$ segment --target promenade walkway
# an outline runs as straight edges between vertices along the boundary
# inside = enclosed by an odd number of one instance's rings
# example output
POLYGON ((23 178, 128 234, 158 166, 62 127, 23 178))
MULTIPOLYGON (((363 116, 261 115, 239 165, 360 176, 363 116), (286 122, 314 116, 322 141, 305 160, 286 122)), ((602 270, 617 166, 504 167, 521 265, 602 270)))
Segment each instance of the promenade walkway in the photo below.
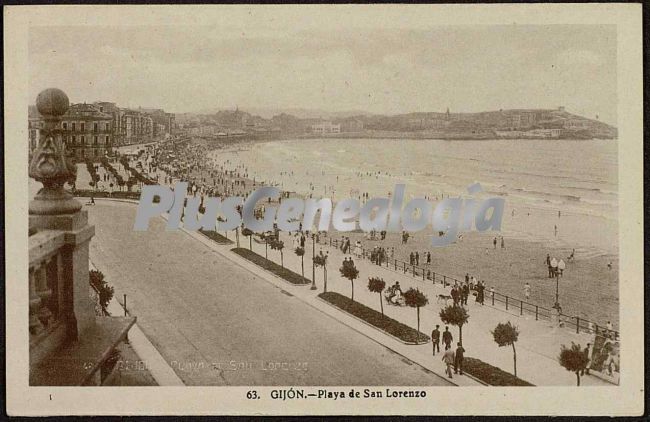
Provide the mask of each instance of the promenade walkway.
MULTIPOLYGON (((557 326, 548 321, 535 321, 534 315, 519 316, 496 307, 482 306, 471 297, 468 302, 469 322, 463 328, 463 343, 467 356, 475 357, 509 372, 513 373, 513 356, 511 347, 500 348, 493 340, 491 332, 498 323, 510 321, 520 328, 520 337, 516 344, 518 377, 537 385, 575 385, 575 374, 564 369, 557 361, 561 344, 569 345, 573 341, 583 346, 592 341, 592 335, 584 333, 577 334, 557 326)), ((415 279, 411 276, 378 266, 367 260, 354 258, 360 277, 355 282, 355 300, 376 310, 380 311, 379 294, 368 291, 367 284, 369 276, 382 277, 389 286, 398 280, 404 292, 411 286, 420 289, 429 299, 429 305, 420 309, 421 331, 429 334, 437 323, 444 329, 444 325, 439 318, 439 311, 446 305, 435 300, 439 294, 449 294, 451 287, 445 288, 440 284, 415 279)), ((316 254, 321 250, 329 253, 328 264, 328 291, 334 291, 350 297, 351 289, 350 281, 340 276, 339 269, 345 256, 338 248, 316 243, 316 254)), ((414 308, 392 306, 384 304, 385 314, 412 327, 417 327, 416 312, 414 308)), ((300 274, 300 259, 292 250, 292 241, 288 233, 280 233, 285 245, 284 258, 285 266, 300 274)), ((407 347, 419 355, 415 360, 420 363, 430 361, 442 374, 443 366, 438 357, 431 357, 431 344, 407 347)), ((312 240, 308 239, 306 243, 305 266, 306 277, 311 278, 312 240)), ((612 385, 594 376, 584 376, 581 385, 612 385)), ((323 284, 322 269, 316 268, 316 282, 319 289, 314 294, 322 292, 323 284)), ((264 257, 265 245, 253 241, 253 250, 264 257)), ((269 258, 280 263, 279 252, 269 249, 269 258)), ((240 236, 241 247, 249 247, 248 238, 240 236)), ((454 336, 454 345, 459 333, 456 327, 449 327, 454 336)))
MULTIPOLYGON (((280 288, 268 281, 276 278, 254 266, 239 265, 225 255, 232 254, 227 246, 218 251, 214 243, 197 241, 198 233, 189 234, 183 231, 166 231, 162 218, 153 219, 147 232, 132 231, 136 208, 134 204, 98 199, 97 205, 88 207, 90 223, 96 226, 96 235, 91 243, 90 258, 97 268, 105 274, 107 281, 115 287, 117 299, 127 293, 127 307, 130 313, 138 316, 138 326, 185 385, 452 385, 446 380, 346 324, 343 318, 334 318, 297 297, 291 287, 280 288)), ((373 330, 381 338, 386 337, 373 330)))

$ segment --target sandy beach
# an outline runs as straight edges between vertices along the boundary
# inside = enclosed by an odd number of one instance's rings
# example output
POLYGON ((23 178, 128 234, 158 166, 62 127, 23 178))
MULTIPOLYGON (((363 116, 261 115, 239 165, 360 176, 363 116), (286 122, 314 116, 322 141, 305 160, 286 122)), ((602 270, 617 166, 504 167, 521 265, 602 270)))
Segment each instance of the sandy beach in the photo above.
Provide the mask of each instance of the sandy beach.
MULTIPOLYGON (((555 279, 549 279, 545 262, 547 254, 558 259, 566 259, 575 246, 577 259, 573 262, 567 262, 567 267, 559 283, 559 300, 565 315, 576 315, 602 325, 610 320, 616 328, 618 324, 618 263, 617 254, 599 248, 577 247, 568 242, 565 227, 569 228, 585 217, 577 213, 565 212, 559 219, 555 210, 530 207, 536 218, 530 218, 526 207, 517 205, 517 213, 504 212, 503 232, 465 232, 463 238, 446 247, 434 248, 430 245, 431 228, 412 234, 407 244, 402 245, 399 233, 388 233, 385 240, 366 240, 364 233, 338 233, 334 230, 329 231, 329 238, 338 239, 347 235, 353 244, 360 239, 364 248, 382 247, 394 249, 394 258, 409 262, 409 253, 417 251, 420 255, 420 266, 425 266, 424 254, 429 250, 432 255, 431 271, 462 279, 466 273, 485 281, 488 288, 493 287, 497 292, 520 299, 524 298, 524 285, 527 281, 532 287, 529 302, 550 308, 555 301, 555 279), (525 226, 531 222, 548 225, 558 224, 562 229, 563 236, 537 236, 516 229, 518 225, 525 226), (501 249, 500 244, 494 250, 492 242, 495 236, 504 236, 505 249, 501 249), (611 261, 612 269, 607 268, 611 261)), ((288 171, 278 171, 277 179, 261 179, 257 176, 253 184, 253 163, 248 165, 240 159, 242 153, 265 144, 242 143, 237 145, 214 150, 208 155, 213 167, 207 166, 202 170, 193 167, 188 177, 200 185, 215 186, 222 192, 226 186, 229 195, 236 194, 245 196, 256 187, 274 185, 292 192, 292 196, 309 196, 302 192, 296 192, 277 180, 297 178, 288 171), (222 167, 227 171, 232 171, 220 188, 217 180, 210 177, 207 169, 222 167)), ((598 237, 599 233, 592 230, 582 239, 586 244, 590 235, 598 237)), ((307 186, 311 181, 303 177, 298 182, 307 186)), ((325 197, 323 193, 313 197, 325 197)), ((578 229, 583 230, 584 222, 578 229)))

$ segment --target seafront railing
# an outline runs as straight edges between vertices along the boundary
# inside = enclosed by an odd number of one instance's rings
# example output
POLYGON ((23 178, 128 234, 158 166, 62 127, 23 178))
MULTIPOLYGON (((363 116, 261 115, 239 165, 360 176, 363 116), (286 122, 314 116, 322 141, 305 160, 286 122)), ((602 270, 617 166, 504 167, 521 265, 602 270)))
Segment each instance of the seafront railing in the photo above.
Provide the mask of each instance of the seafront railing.
MULTIPOLYGON (((556 311, 500 292, 485 289, 484 294, 484 302, 494 307, 498 305, 507 311, 522 316, 526 314, 535 316, 535 320, 541 320, 552 321, 556 318, 558 324, 575 330, 576 333, 586 332, 619 340, 619 331, 608 329, 604 326, 583 317, 561 313, 558 315, 556 311)), ((413 264, 391 257, 383 257, 372 262, 377 265, 399 273, 411 275, 414 279, 424 282, 430 281, 434 284, 439 283, 446 287, 456 284, 460 285, 465 281, 458 278, 440 273, 428 268, 413 264)), ((319 236, 319 243, 340 249, 341 243, 338 239, 326 238, 319 236)), ((372 256, 372 250, 361 247, 360 257, 370 260, 372 256)), ((355 245, 350 245, 350 253, 354 255, 355 245)))

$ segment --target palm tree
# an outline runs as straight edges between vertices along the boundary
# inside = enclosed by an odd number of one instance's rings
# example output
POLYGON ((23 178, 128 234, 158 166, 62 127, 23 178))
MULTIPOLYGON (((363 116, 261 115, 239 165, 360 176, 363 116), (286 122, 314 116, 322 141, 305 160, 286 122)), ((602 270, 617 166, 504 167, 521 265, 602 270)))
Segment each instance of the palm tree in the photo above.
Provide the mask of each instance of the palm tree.
POLYGON ((511 345, 513 350, 514 364, 514 375, 517 376, 517 364, 515 344, 517 342, 519 333, 518 328, 519 327, 513 326, 509 320, 507 323, 499 323, 491 333, 492 333, 494 340, 498 345, 500 347, 511 345))
POLYGON ((409 288, 404 294, 405 304, 410 307, 415 307, 417 310, 417 337, 419 342, 420 330, 420 307, 424 306, 428 303, 428 299, 419 289, 415 288, 409 288))
POLYGON ((451 305, 453 306, 448 306, 441 310, 439 314, 441 321, 446 324, 457 326, 459 329, 459 340, 462 344, 462 326, 468 322, 469 316, 466 309, 460 306, 455 306, 451 305))
POLYGON ((342 266, 339 270, 342 276, 350 280, 352 289, 351 294, 351 300, 354 301, 354 280, 359 276, 359 270, 355 267, 354 262, 350 260, 351 261, 344 260, 342 266))
POLYGON ((577 386, 580 386, 580 375, 581 371, 584 371, 588 363, 588 358, 579 344, 572 343, 571 344, 571 348, 567 348, 565 345, 561 345, 560 355, 558 356, 558 360, 561 366, 563 366, 566 370, 571 371, 576 373, 577 381, 577 386))
POLYGON ((382 278, 376 277, 371 277, 368 281, 368 290, 379 294, 381 311, 383 317, 384 313, 383 306, 383 302, 381 294, 385 287, 386 283, 382 278))

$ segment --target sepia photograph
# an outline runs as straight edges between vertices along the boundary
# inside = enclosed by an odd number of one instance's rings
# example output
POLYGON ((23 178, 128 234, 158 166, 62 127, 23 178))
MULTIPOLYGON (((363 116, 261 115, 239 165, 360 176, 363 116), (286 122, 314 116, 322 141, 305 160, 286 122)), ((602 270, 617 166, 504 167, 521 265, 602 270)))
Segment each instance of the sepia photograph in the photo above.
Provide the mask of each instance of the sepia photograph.
POLYGON ((5 103, 6 139, 7 209, 8 226, 20 219, 18 236, 6 234, 7 266, 7 304, 16 296, 16 312, 7 311, 7 351, 14 342, 24 373, 15 372, 16 387, 34 394, 36 404, 12 407, 20 414, 465 414, 477 405, 472 414, 639 414, 643 412, 642 135, 641 91, 629 88, 641 79, 640 7, 589 5, 548 5, 548 16, 536 17, 537 5, 502 8, 387 5, 307 6, 72 6, 6 7, 5 55, 12 36, 20 40, 20 58, 5 64, 5 103), (75 390, 98 402, 115 393, 124 403, 71 404, 75 390), (486 397, 469 407, 440 402, 456 395, 486 397), (192 405, 190 391, 204 391, 206 403, 192 405), (12 254, 22 262, 12 272, 12 254))

